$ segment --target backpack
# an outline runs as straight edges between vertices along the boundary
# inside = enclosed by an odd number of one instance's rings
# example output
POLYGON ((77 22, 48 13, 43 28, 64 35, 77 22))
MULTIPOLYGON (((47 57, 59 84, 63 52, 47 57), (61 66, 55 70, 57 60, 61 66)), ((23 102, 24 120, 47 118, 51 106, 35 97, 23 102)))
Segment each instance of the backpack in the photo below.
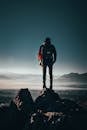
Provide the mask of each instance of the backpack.
POLYGON ((42 64, 47 65, 49 65, 47 66, 52 65, 53 61, 53 46, 51 45, 47 45, 43 44, 45 45, 41 45, 39 50, 38 55, 39 64, 42 66, 44 65, 42 64))

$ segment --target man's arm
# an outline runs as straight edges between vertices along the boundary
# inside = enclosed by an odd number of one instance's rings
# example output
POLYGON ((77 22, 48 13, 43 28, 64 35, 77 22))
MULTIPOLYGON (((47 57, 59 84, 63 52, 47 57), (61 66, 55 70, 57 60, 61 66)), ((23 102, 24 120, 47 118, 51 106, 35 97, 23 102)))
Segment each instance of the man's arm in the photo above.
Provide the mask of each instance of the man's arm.
POLYGON ((42 45, 41 45, 38 52, 38 60, 41 60, 42 58, 42 45))
POLYGON ((55 47, 53 45, 53 55, 54 55, 53 59, 54 57, 53 61, 55 64, 57 57, 57 53, 55 47))

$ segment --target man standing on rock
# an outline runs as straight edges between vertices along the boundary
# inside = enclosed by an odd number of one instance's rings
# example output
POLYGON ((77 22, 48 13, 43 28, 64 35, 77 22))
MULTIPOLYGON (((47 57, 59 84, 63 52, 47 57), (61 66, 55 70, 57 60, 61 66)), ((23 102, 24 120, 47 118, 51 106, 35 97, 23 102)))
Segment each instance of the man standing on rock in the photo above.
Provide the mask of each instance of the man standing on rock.
POLYGON ((54 45, 51 44, 51 42, 50 38, 47 37, 42 45, 40 46, 38 54, 38 59, 40 62, 41 67, 42 65, 43 71, 43 88, 46 88, 46 71, 48 66, 49 70, 50 82, 50 89, 52 89, 53 85, 53 74, 52 76, 53 69, 53 65, 56 61, 56 57, 57 55, 56 50, 54 46, 54 45))

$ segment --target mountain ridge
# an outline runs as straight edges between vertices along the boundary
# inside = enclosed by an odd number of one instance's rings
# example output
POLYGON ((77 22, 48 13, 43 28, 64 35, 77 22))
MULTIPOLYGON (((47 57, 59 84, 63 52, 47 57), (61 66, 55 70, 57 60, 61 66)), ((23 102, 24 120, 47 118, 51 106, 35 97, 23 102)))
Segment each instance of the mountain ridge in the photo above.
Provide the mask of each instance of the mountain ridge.
MULTIPOLYGON (((62 76, 55 76, 54 74, 54 82, 80 82, 87 83, 87 73, 77 73, 71 72, 71 73, 60 75, 62 76)), ((40 80, 42 75, 38 74, 24 74, 10 73, 5 74, 4 72, 4 74, 0 74, 0 79, 8 80, 12 80, 15 79, 13 80, 17 79, 21 79, 19 80, 24 79, 30 79, 35 80, 36 78, 37 81, 40 80)))
POLYGON ((83 73, 79 74, 80 73, 75 73, 71 72, 73 73, 65 74, 56 79, 56 81, 69 82, 86 82, 87 84, 87 73, 83 73))

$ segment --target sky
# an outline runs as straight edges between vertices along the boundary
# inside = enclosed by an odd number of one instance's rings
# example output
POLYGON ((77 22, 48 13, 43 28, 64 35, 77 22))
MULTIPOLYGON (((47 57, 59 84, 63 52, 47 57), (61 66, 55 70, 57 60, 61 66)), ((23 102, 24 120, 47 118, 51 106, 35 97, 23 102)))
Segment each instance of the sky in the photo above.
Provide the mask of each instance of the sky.
POLYGON ((23 73, 27 73, 38 74, 42 73, 42 70, 38 63, 37 56, 38 51, 39 47, 44 41, 46 37, 50 37, 52 43, 55 47, 57 52, 57 60, 54 66, 54 75, 58 75, 66 73, 75 72, 82 73, 87 72, 87 11, 86 7, 87 3, 86 0, 0 0, 0 72, 6 72, 23 73))

